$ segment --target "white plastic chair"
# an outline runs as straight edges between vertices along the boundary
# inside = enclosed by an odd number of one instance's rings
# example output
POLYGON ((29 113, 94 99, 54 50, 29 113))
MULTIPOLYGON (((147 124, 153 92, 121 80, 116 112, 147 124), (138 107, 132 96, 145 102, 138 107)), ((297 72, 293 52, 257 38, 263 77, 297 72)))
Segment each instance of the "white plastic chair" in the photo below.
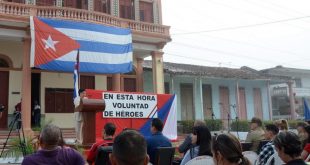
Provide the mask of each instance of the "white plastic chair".
POLYGON ((257 153, 253 151, 245 151, 241 153, 243 154, 243 156, 247 158, 251 163, 251 164, 255 164, 256 161, 258 157, 257 153))
POLYGON ((187 162, 185 165, 214 165, 214 162, 212 157, 210 156, 200 156, 196 157, 187 162))

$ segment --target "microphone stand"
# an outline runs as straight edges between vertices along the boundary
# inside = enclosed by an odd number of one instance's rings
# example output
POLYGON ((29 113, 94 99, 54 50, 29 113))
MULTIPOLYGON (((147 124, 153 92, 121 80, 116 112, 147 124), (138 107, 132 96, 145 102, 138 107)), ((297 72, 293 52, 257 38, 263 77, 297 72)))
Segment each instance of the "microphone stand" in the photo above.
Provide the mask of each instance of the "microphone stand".
POLYGON ((232 105, 232 107, 236 116, 235 118, 236 120, 237 134, 239 140, 240 140, 239 131, 239 119, 238 115, 236 111, 236 105, 232 105))
POLYGON ((228 133, 230 133, 230 115, 228 111, 227 115, 228 119, 227 118, 228 122, 228 133))

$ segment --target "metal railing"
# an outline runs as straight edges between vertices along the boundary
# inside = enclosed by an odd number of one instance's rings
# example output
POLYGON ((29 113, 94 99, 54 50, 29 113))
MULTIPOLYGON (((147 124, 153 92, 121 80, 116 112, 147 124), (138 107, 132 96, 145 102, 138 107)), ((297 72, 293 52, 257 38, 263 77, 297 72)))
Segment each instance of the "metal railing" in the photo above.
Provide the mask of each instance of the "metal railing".
POLYGON ((49 18, 58 18, 76 20, 99 23, 111 26, 130 28, 134 31, 138 31, 150 33, 158 34, 164 37, 168 37, 170 36, 169 32, 170 26, 161 25, 130 20, 112 16, 107 14, 98 12, 79 9, 51 6, 39 6, 16 3, 10 2, 0 1, 0 15, 7 15, 21 17, 21 16, 26 18, 30 16, 35 16, 49 18))

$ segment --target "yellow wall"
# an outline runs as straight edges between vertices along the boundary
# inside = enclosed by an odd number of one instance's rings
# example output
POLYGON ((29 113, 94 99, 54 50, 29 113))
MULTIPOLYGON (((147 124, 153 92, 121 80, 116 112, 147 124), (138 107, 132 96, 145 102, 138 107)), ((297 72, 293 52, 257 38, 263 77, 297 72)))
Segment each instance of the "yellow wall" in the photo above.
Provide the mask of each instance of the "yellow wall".
POLYGON ((22 72, 20 71, 12 71, 12 69, 9 73, 9 91, 8 106, 8 110, 9 114, 11 114, 13 113, 15 109, 15 105, 20 102, 21 97, 21 93, 22 77, 22 72), (19 94, 12 94, 12 92, 19 92, 19 94))
POLYGON ((49 113, 45 114, 45 88, 73 88, 73 74, 67 73, 56 73, 46 72, 42 72, 41 75, 41 113, 46 115, 45 116, 45 121, 52 120, 56 124, 63 128, 69 128, 74 126, 73 113, 72 114, 64 113, 49 113))
POLYGON ((1 54, 5 55, 9 57, 13 63, 13 67, 16 68, 21 68, 22 66, 22 61, 23 47, 23 43, 20 41, 0 41, 0 54, 1 54))
MULTIPOLYGON (((73 88, 73 74, 71 73, 60 73, 42 72, 41 75, 41 104, 42 114, 45 114, 45 119, 46 121, 53 120, 53 123, 63 128, 69 128, 74 127, 74 122, 73 113, 45 113, 45 88, 73 88)), ((107 79, 105 75, 95 75, 95 88, 99 90, 106 90, 107 86, 107 82, 106 81, 107 79)))

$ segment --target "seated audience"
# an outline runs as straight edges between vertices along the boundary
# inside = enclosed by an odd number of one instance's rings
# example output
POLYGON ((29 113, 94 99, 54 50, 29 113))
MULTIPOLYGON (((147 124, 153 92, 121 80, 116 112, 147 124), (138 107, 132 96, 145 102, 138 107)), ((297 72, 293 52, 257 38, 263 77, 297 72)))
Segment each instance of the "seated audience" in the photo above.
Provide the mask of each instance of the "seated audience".
MULTIPOLYGON (((191 148, 193 144, 192 143, 192 138, 193 134, 189 134, 185 139, 182 144, 178 147, 178 151, 181 153, 187 153, 185 152, 191 148)), ((202 120, 196 120, 194 123, 194 127, 199 126, 206 126, 206 123, 202 120)))
POLYGON ((265 126, 266 130, 265 131, 265 139, 271 141, 269 142, 263 146, 258 156, 257 165, 262 165, 266 164, 267 160, 275 153, 273 141, 272 141, 279 132, 279 129, 275 126, 277 125, 271 124, 269 124, 265 126))
POLYGON ((212 151, 214 163, 217 165, 250 165, 250 164, 249 160, 245 157, 243 156, 242 152, 242 148, 240 143, 236 137, 234 135, 230 134, 221 134, 212 139, 212 151))
POLYGON ((307 134, 305 128, 308 124, 305 122, 301 122, 297 123, 297 128, 296 128, 298 132, 298 135, 302 143, 303 149, 305 146, 308 142, 307 138, 307 134))
POLYGON ((95 161, 99 146, 107 146, 112 143, 113 143, 113 138, 116 128, 116 126, 112 123, 106 123, 103 130, 102 131, 103 140, 100 141, 92 145, 92 146, 87 157, 87 161, 90 165, 94 163, 95 161))
POLYGON ((121 132, 115 139, 113 145, 113 150, 111 155, 110 153, 110 160, 112 165, 147 165, 149 160, 149 158, 146 151, 146 142, 144 138, 139 132, 132 130, 128 130, 121 132))
POLYGON ((306 142, 305 147, 304 147, 302 152, 301 155, 304 160, 309 156, 310 152, 310 125, 309 125, 305 127, 306 135, 306 139, 307 137, 306 142))
POLYGON ((198 156, 206 155, 211 156, 212 156, 211 149, 211 134, 209 130, 206 126, 197 126, 193 128, 192 143, 192 148, 189 149, 186 153, 181 163, 181 165, 185 165, 188 161, 198 156))
POLYGON ((24 157, 22 164, 23 165, 64 165, 62 164, 71 165, 85 165, 85 162, 82 156, 76 151, 68 147, 63 147, 59 146, 61 139, 61 133, 60 128, 52 124, 47 124, 43 129, 40 135, 39 141, 41 149, 39 150, 35 153, 31 155, 24 157))
POLYGON ((280 132, 284 131, 288 131, 289 126, 288 125, 288 121, 285 119, 278 119, 280 120, 276 120, 274 123, 279 129, 280 132))
POLYGON ((150 158, 150 162, 154 164, 155 160, 155 155, 158 147, 171 147, 172 145, 169 139, 162 134, 163 126, 163 124, 161 120, 157 118, 152 119, 151 128, 152 136, 148 138, 147 139, 147 152, 150 158))
POLYGON ((251 152, 252 151, 256 152, 258 148, 260 141, 264 139, 264 135, 265 133, 263 129, 262 128, 262 123, 261 119, 254 117, 253 117, 250 123, 250 127, 251 131, 247 134, 246 141, 247 142, 251 142, 253 144, 251 148, 251 152))
POLYGON ((273 142, 275 146, 276 151, 277 151, 279 156, 286 164, 287 165, 307 165, 301 157, 302 148, 301 145, 301 141, 300 141, 298 136, 294 133, 289 131, 284 131, 286 132, 281 132, 274 138, 273 142))

